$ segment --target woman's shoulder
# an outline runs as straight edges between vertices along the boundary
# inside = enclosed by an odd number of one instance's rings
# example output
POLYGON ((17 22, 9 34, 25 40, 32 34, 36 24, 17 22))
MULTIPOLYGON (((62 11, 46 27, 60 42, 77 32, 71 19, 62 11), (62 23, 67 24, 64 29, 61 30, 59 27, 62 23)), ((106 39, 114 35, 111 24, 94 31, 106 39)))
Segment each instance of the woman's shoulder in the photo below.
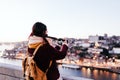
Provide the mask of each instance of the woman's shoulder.
POLYGON ((51 48, 52 46, 48 43, 46 43, 41 46, 44 48, 51 48))

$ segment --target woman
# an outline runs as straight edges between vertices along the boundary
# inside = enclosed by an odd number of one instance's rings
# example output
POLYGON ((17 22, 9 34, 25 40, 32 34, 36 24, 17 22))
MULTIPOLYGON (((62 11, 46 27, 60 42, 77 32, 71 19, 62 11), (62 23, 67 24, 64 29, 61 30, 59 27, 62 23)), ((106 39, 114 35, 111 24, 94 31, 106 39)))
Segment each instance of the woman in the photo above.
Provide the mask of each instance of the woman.
POLYGON ((66 44, 67 43, 63 43, 62 47, 61 47, 60 51, 50 45, 46 38, 47 34, 47 29, 46 25, 40 22, 36 22, 33 26, 31 35, 29 36, 28 47, 28 55, 31 56, 32 56, 35 49, 39 44, 43 44, 38 50, 36 54, 35 55, 34 60, 39 68, 43 71, 45 72, 48 68, 47 74, 46 72, 47 78, 49 80, 56 80, 58 79, 60 75, 58 70, 56 60, 59 60, 65 58, 65 57, 67 53, 68 48, 66 44), (50 67, 49 66, 49 70, 48 67, 50 63, 51 60, 52 62, 52 63, 50 67))

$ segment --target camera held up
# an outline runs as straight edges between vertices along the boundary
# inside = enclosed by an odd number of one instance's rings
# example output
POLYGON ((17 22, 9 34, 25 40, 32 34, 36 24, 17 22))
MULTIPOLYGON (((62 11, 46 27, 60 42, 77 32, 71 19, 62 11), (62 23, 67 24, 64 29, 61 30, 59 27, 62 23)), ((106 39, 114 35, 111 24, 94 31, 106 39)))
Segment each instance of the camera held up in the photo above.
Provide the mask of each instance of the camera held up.
MULTIPOLYGON (((58 45, 60 45, 61 46, 66 40, 62 38, 50 37, 52 36, 48 36, 46 37, 56 41, 58 45)), ((67 42, 68 44, 68 41, 67 42)))

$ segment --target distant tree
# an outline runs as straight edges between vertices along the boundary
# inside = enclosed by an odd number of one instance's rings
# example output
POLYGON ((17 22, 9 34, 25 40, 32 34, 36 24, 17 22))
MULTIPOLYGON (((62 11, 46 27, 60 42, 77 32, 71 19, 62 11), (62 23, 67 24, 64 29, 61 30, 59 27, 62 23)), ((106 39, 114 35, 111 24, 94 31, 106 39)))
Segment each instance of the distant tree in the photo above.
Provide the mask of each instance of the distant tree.
POLYGON ((120 59, 120 55, 118 55, 117 58, 120 59))
POLYGON ((120 47, 120 42, 118 43, 114 43, 114 47, 120 47))
POLYGON ((110 55, 107 49, 105 48, 101 48, 104 50, 99 54, 110 57, 110 55))
POLYGON ((81 50, 82 48, 82 46, 74 46, 74 49, 77 50, 81 50))
POLYGON ((94 47, 95 45, 95 43, 91 43, 90 46, 90 47, 94 47))

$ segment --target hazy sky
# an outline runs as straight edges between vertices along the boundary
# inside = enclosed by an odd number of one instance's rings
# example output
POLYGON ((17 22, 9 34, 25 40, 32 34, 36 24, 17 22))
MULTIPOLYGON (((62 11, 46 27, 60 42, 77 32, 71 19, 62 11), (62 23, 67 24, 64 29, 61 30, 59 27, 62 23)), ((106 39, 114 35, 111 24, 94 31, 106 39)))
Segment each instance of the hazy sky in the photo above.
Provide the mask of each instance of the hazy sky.
POLYGON ((120 0, 0 0, 0 41, 16 41, 27 40, 28 37, 31 31, 31 29, 34 23, 38 21, 42 22, 46 24, 48 29, 48 35, 58 37, 64 37, 83 38, 88 38, 89 35, 96 35, 96 34, 100 35, 104 35, 105 32, 106 34, 107 32, 108 36, 115 35, 120 35, 120 0))

